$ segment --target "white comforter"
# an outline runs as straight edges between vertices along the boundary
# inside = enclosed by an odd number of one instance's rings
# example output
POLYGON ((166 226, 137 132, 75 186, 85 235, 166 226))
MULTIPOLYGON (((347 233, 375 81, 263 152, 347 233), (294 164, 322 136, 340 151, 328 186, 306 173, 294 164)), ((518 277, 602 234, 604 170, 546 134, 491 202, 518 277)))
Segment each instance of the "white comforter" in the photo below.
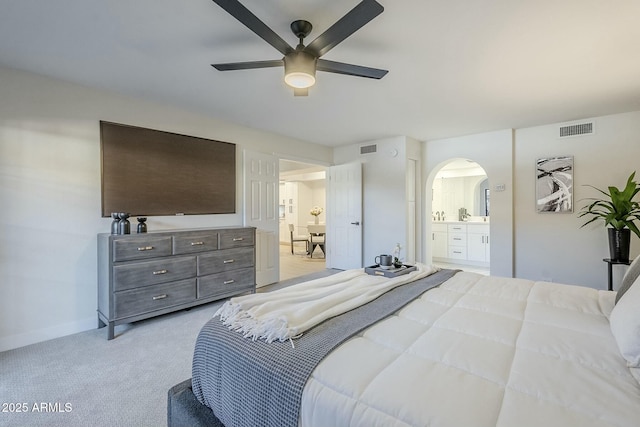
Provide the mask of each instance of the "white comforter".
POLYGON ((614 305, 614 293, 574 286, 483 276, 470 273, 459 273, 439 288, 429 291, 393 316, 376 324, 336 349, 317 367, 305 388, 301 410, 300 427, 377 426, 422 426, 445 427, 498 426, 509 427, 540 426, 640 426, 640 385, 627 368, 609 328, 608 316, 614 305))

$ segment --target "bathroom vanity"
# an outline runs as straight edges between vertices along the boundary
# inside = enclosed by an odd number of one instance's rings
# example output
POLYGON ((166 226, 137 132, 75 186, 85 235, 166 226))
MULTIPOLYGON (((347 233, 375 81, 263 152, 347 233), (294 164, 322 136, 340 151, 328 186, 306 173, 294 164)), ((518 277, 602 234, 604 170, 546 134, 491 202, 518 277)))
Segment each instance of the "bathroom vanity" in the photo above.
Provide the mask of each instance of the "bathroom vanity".
POLYGON ((482 266, 489 266, 490 256, 490 226, 489 222, 481 221, 434 221, 432 224, 432 252, 434 261, 482 266))

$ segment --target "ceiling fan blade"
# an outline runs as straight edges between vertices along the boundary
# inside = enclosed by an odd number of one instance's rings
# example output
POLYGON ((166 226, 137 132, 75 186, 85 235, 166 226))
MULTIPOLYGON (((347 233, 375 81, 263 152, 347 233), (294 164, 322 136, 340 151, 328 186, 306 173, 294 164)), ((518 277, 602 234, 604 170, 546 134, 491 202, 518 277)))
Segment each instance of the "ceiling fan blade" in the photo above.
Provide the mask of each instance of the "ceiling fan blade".
POLYGON ((293 51, 292 47, 237 0, 212 0, 227 12, 275 48, 284 55, 293 51))
POLYGON ((308 88, 294 88, 294 96, 308 96, 308 88))
POLYGON ((321 59, 318 59, 316 67, 317 71, 322 71, 348 75, 376 79, 380 79, 388 73, 388 70, 374 68, 355 65, 321 59))
POLYGON ((249 69, 266 68, 283 66, 283 60, 268 60, 266 61, 260 61, 242 62, 232 63, 216 64, 212 64, 213 67, 220 71, 228 71, 249 69))
POLYGON ((374 0, 364 0, 355 7, 327 30, 310 43, 305 49, 319 57, 325 54, 331 49, 351 35, 384 11, 384 7, 374 0))

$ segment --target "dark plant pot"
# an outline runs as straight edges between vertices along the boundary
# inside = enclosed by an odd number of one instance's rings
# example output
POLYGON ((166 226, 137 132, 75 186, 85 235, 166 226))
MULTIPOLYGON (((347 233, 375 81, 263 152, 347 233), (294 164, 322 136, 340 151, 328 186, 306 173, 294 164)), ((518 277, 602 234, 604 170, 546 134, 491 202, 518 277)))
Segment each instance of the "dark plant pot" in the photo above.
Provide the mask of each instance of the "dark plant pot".
POLYGON ((612 228, 608 228, 608 232, 610 257, 613 261, 629 261, 630 243, 630 230, 626 228, 621 230, 619 230, 612 228))

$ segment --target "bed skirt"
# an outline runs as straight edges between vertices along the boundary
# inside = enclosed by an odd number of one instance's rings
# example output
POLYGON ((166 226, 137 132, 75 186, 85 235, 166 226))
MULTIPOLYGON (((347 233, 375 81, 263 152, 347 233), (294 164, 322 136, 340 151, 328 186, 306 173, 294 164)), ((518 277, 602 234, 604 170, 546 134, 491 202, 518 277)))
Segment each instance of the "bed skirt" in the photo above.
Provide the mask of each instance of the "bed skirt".
POLYGON ((199 402, 193 392, 190 378, 174 386, 168 391, 167 410, 167 423, 168 427, 224 427, 224 425, 220 422, 211 409, 199 402))

